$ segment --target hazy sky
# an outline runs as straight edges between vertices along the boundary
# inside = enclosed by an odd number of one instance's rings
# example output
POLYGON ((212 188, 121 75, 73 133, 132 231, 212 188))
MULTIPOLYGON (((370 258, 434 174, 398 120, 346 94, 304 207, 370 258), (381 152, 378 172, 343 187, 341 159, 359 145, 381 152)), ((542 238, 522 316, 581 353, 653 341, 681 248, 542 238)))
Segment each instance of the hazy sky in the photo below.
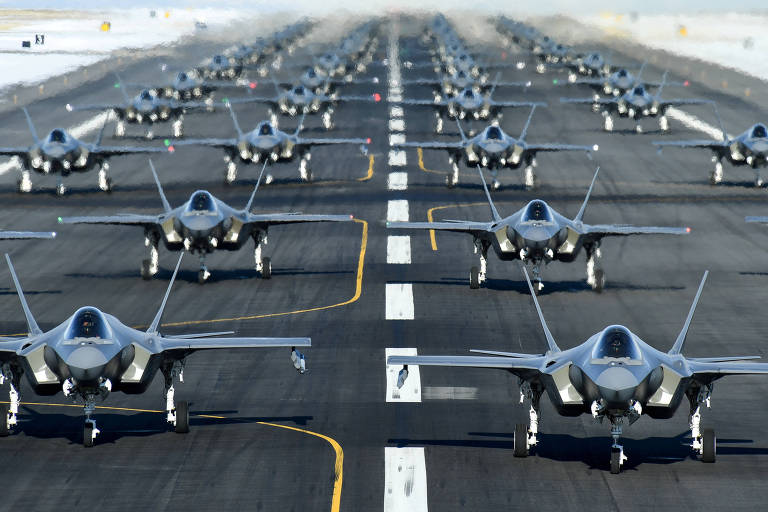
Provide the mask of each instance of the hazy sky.
POLYGON ((458 9, 468 5, 485 12, 503 12, 507 14, 567 13, 578 12, 583 14, 610 11, 622 13, 633 11, 640 13, 681 13, 695 11, 734 11, 741 12, 758 9, 768 10, 768 2, 764 0, 737 0, 729 3, 718 0, 651 0, 616 2, 601 0, 463 0, 432 0, 415 2, 406 0, 384 0, 364 3, 359 0, 329 0, 322 2, 310 0, 287 1, 283 0, 225 0, 216 2, 199 0, 167 0, 163 2, 140 0, 97 1, 93 0, 0 0, 0 7, 23 8, 84 9, 126 8, 137 7, 167 9, 192 7, 223 8, 242 8, 250 11, 261 10, 267 11, 293 9, 307 10, 309 14, 317 14, 325 10, 346 9, 352 11, 383 11, 394 8, 410 8, 417 4, 423 11, 441 8, 458 9), (606 9, 610 4, 614 8, 606 9))

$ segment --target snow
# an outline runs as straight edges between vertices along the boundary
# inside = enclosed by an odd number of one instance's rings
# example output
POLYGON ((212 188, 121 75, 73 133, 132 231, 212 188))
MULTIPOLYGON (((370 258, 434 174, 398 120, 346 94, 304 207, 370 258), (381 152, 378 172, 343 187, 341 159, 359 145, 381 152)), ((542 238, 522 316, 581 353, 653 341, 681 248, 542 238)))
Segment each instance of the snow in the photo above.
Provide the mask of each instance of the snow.
POLYGON ((768 25, 768 13, 752 12, 750 13, 716 13, 648 15, 642 14, 634 16, 606 14, 595 16, 584 16, 576 18, 582 23, 596 27, 611 35, 625 38, 655 49, 665 50, 682 56, 699 59, 743 72, 768 81, 768 60, 764 57, 768 52, 768 34, 765 29, 768 25))
POLYGON ((151 9, 130 9, 126 10, 66 11, 58 10, 0 10, 0 88, 13 84, 31 84, 107 58, 112 51, 123 48, 138 49, 173 43, 183 36, 196 31, 196 21, 204 22, 210 28, 225 24, 242 15, 241 11, 213 9, 190 9, 166 11, 158 9, 154 18, 150 14, 151 9), (102 31, 102 22, 110 22, 110 30, 102 31), (43 44, 36 44, 36 35, 44 35, 43 44), (30 48, 22 48, 22 41, 30 41, 30 48))

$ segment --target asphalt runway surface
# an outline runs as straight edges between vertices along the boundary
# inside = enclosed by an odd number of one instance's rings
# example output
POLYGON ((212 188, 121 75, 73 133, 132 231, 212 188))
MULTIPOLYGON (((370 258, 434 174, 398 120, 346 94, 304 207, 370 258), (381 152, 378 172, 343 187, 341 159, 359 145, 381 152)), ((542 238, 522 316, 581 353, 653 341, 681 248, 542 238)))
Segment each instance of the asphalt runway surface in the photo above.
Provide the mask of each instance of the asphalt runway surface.
MULTIPOLYGON (((703 465, 691 452, 686 403, 671 420, 639 419, 622 437, 628 460, 619 476, 609 474, 610 428, 588 417, 562 418, 544 399, 538 446, 527 459, 512 458, 514 423, 527 421, 514 377, 503 372, 427 367, 421 369, 422 403, 387 403, 385 348, 417 347, 419 354, 467 354, 468 348, 539 353, 547 345, 518 265, 489 258, 487 287, 469 290, 468 271, 476 262, 469 236, 437 234, 435 252, 426 233, 411 233, 411 264, 388 264, 386 219, 389 200, 408 200, 410 220, 426 220, 430 208, 436 218, 487 220, 490 216, 476 173, 465 168, 456 189, 445 188, 446 154, 425 150, 421 169, 416 151, 406 151, 407 165, 393 170, 388 164, 390 102, 337 108, 334 131, 324 132, 318 119, 306 118, 308 136, 372 137, 368 156, 353 147, 313 150, 314 183, 299 183, 297 163, 272 167, 276 182, 258 191, 253 210, 355 215, 357 222, 273 228, 266 250, 274 268, 271 281, 256 277, 251 247, 209 256, 210 282, 198 285, 196 256, 186 256, 163 318, 166 333, 232 330, 244 336, 311 336, 313 346, 306 350, 308 372, 301 376, 292 369, 288 350, 216 351, 191 355, 175 398, 191 401, 191 433, 177 436, 165 422, 160 378, 142 395, 111 394, 98 412, 99 436, 93 449, 82 448, 82 411, 62 396, 36 397, 25 383, 21 393, 24 404, 16 433, 0 441, 0 480, 5 484, 1 510, 58 510, 85 507, 96 510, 334 510, 381 510, 385 492, 385 447, 425 447, 428 506, 432 510, 760 510, 768 498, 767 381, 759 376, 719 380, 702 424, 718 432, 718 462, 703 465), (414 320, 385 320, 385 284, 412 283, 414 320), (389 171, 407 172, 407 190, 387 190, 389 171)), ((690 236, 609 238, 602 246, 607 283, 603 294, 592 293, 585 281, 585 259, 544 267, 541 306, 556 340, 563 349, 575 346, 608 324, 623 324, 659 350, 670 348, 682 325, 703 271, 711 272, 684 350, 687 356, 765 355, 762 294, 768 281, 768 234, 761 226, 744 224, 744 215, 766 215, 765 189, 755 189, 751 172, 725 165, 725 183, 709 186, 709 153, 667 149, 660 158, 649 141, 706 138, 672 120, 670 134, 659 134, 650 120, 644 134, 634 134, 630 123, 618 119, 615 133, 603 133, 600 116, 576 105, 560 105, 559 96, 590 96, 590 89, 551 85, 552 75, 539 75, 528 69, 504 71, 505 80, 532 79, 536 85, 526 92, 498 89, 497 98, 545 100, 550 108, 537 110, 527 140, 600 145, 592 161, 582 153, 543 154, 538 157, 540 186, 532 191, 522 190, 519 171, 500 173, 503 187, 492 195, 503 216, 539 196, 564 215, 576 215, 597 164, 602 168, 584 221, 692 227, 690 236)), ((10 253, 33 312, 43 330, 56 326, 82 305, 95 305, 129 325, 147 325, 157 310, 177 256, 160 249, 161 273, 147 283, 138 274, 145 251, 140 228, 56 225, 57 216, 161 212, 162 206, 144 156, 113 158, 114 193, 98 191, 95 172, 71 177, 66 198, 54 195, 55 179, 33 175, 34 193, 16 194, 17 170, 0 175, 3 229, 58 230, 55 241, 1 242, 2 250, 10 253)), ((246 205, 261 166, 242 167, 236 184, 225 186, 223 156, 215 149, 181 147, 153 159, 169 200, 174 208, 202 187, 232 205, 246 205)), ((95 103, 116 96, 108 76, 27 105, 40 133, 86 121, 93 114, 65 112, 64 103, 95 103)), ((738 133, 765 116, 765 107, 693 83, 675 95, 716 99, 729 133, 738 133)), ((185 136, 232 136, 235 131, 226 112, 190 114, 185 118, 185 136)), ((27 327, 7 270, 3 270, 2 334, 22 334, 27 327)), ((408 141, 433 140, 433 115, 428 109, 404 108, 405 134, 408 141)), ((3 146, 30 143, 21 111, 0 114, 3 146)), ((418 59, 420 19, 399 22, 400 60, 418 59)), ((344 93, 386 95, 387 67, 373 66, 361 76, 382 78, 379 86, 347 86, 344 93)), ((127 64, 122 74, 149 81, 157 56, 127 64)), ((267 114, 264 106, 237 106, 241 126, 252 127, 267 114)), ((527 111, 506 111, 502 126, 511 134, 520 134, 527 111)), ((430 98, 429 88, 408 86, 403 96, 430 98)), ((180 49, 179 64, 194 65, 202 56, 180 49)), ((385 24, 376 57, 385 59, 389 29, 385 24)), ((714 124, 707 107, 692 107, 686 110, 714 124)), ((401 68, 404 79, 430 75, 431 71, 401 68)), ((477 46, 472 49, 501 58, 501 47, 477 46)), ((654 80, 664 71, 649 65, 644 76, 654 80)), ((281 118, 280 127, 292 131, 297 120, 281 118)), ((162 139, 127 143, 162 145, 162 139)), ((258 91, 273 92, 267 82, 258 91)))

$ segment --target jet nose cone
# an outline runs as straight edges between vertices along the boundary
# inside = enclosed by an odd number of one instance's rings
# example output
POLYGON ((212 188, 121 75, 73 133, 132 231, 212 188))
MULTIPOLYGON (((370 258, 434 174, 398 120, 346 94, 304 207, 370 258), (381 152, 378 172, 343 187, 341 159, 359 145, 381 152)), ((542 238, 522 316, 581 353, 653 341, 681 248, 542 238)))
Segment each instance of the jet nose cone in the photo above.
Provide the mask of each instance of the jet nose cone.
POLYGON ((635 376, 627 369, 623 367, 610 367, 602 372, 597 379, 596 383, 603 398, 610 404, 620 404, 625 407, 628 402, 634 395, 639 382, 635 376))
POLYGON ((86 345, 78 348, 73 351, 65 361, 70 371, 71 375, 77 382, 84 383, 97 380, 100 377, 103 370, 108 361, 107 357, 96 346, 86 345))
POLYGON ((758 153, 762 153, 764 154, 768 153, 768 142, 762 141, 756 141, 752 146, 753 151, 758 153))
POLYGON ((187 228, 192 236, 196 236, 207 235, 207 232, 215 226, 215 221, 205 216, 199 215, 201 216, 191 216, 183 220, 183 223, 187 228))
POLYGON ((532 226, 523 230, 522 235, 526 244, 532 248, 545 248, 553 235, 553 234, 546 226, 532 226))

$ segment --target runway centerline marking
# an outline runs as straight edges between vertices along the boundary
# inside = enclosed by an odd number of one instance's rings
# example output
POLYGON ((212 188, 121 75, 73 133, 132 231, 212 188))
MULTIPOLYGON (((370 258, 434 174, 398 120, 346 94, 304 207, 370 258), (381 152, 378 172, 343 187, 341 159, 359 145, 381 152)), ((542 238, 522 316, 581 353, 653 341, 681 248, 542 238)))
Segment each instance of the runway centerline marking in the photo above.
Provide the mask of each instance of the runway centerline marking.
POLYGON ((411 264, 411 253, 410 236, 387 236, 387 264, 411 264))
MULTIPOLYGON (((445 205, 430 208, 427 212, 427 216, 428 222, 434 222, 433 217, 433 211, 457 207, 470 207, 483 205, 488 204, 483 202, 475 202, 473 203, 468 203, 445 205)), ((435 230, 430 228, 429 233, 431 247, 434 252, 438 250, 436 241, 435 230)))
POLYGON ((395 132, 404 132, 405 130, 405 123, 403 119, 390 119, 389 122, 389 130, 395 132))
POLYGON ((424 512, 428 511, 427 496, 427 483, 424 447, 385 447, 385 479, 384 512, 424 512))
POLYGON ((403 167, 407 165, 406 151, 402 150, 389 150, 388 161, 389 166, 396 167, 403 167))
POLYGON ((400 133, 392 133, 389 137, 389 142, 390 146, 393 146, 397 144, 401 144, 406 142, 406 138, 404 134, 400 133))
POLYGON ((390 117, 394 118, 398 118, 403 117, 403 108, 400 106, 394 106, 390 108, 390 117))
POLYGON ((389 200, 387 208, 387 222, 408 222, 409 218, 409 205, 407 200, 389 200))
POLYGON ((414 320, 414 304, 412 287, 412 283, 387 283, 385 291, 386 300, 385 317, 386 320, 414 320))
MULTIPOLYGON (((339 512, 340 508, 343 479, 343 450, 340 444, 334 439, 328 436, 312 431, 291 426, 268 422, 257 421, 256 424, 265 426, 293 431, 320 438, 326 441, 333 448, 335 455, 335 465, 334 469, 335 475, 331 508, 331 512, 339 512)), ((129 408, 106 406, 95 406, 99 410, 112 410, 128 412, 151 413, 155 413, 165 415, 167 411, 129 408)), ((26 402, 22 402, 20 406, 36 406, 81 408, 84 406, 77 404, 61 404, 26 402)), ((197 414, 190 414, 190 417, 213 419, 225 419, 229 421, 239 421, 238 418, 217 415, 197 414)), ((0 401, 0 403, 10 403, 8 402, 0 401)))
POLYGON ((387 184, 388 190, 399 191, 406 190, 408 182, 408 176, 406 172, 391 172, 388 176, 388 182, 387 184))
POLYGON ((386 381, 386 402, 407 402, 414 403, 422 401, 422 395, 419 366, 415 365, 409 366, 409 374, 401 389, 397 387, 399 373, 403 367, 400 365, 386 365, 386 360, 391 356, 418 356, 417 348, 400 348, 385 348, 385 355, 386 381))

